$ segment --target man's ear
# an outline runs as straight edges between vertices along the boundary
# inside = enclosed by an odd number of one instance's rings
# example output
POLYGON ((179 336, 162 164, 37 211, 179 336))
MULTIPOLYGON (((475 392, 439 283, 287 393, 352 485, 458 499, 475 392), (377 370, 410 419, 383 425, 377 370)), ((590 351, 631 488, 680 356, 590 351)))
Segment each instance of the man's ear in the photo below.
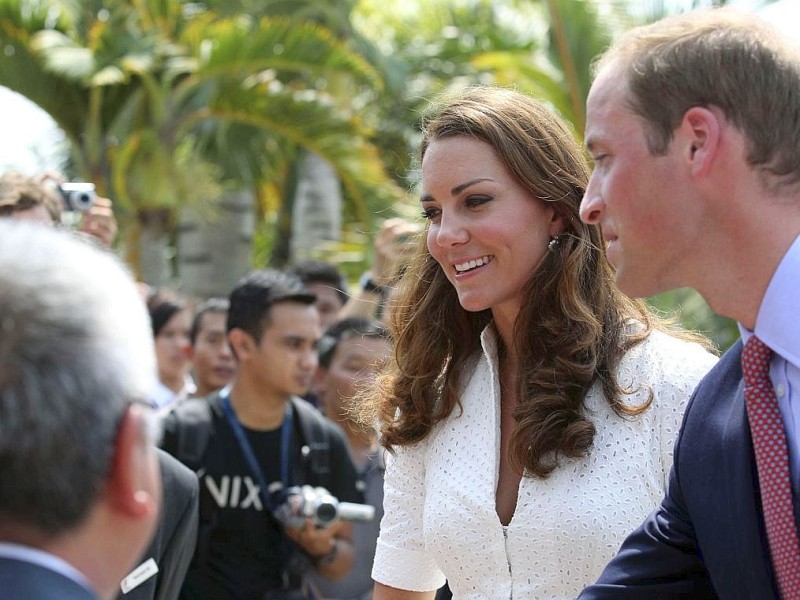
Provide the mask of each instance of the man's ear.
POLYGON ((682 150, 690 168, 692 174, 702 176, 708 174, 718 153, 721 139, 721 125, 718 115, 710 108, 696 106, 687 110, 675 136, 680 136, 683 143, 682 150))
POLYGON ((115 451, 107 483, 109 501, 115 509, 134 519, 148 517, 159 510, 161 490, 159 469, 152 437, 148 432, 146 407, 131 405, 127 410, 119 426, 115 444, 115 451))
POLYGON ((229 343, 235 355, 240 362, 246 360, 257 348, 254 338, 243 330, 238 328, 233 328, 228 333, 228 337, 229 343))

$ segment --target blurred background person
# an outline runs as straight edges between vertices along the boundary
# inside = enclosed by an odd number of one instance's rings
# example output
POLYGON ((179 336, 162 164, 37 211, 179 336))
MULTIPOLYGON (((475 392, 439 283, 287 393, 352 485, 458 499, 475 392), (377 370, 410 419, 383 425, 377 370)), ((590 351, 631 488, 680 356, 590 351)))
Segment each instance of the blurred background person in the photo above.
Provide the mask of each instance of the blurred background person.
POLYGON ((307 485, 324 487, 341 501, 358 502, 363 496, 357 487, 357 475, 349 455, 346 438, 342 430, 298 396, 309 388, 318 363, 317 346, 321 335, 314 297, 296 276, 275 270, 261 270, 248 275, 231 291, 226 331, 238 365, 232 383, 204 399, 188 399, 165 417, 163 447, 197 473, 202 489, 197 549, 182 590, 181 598, 210 600, 301 597, 306 570, 314 570, 326 578, 337 579, 349 572, 353 557, 351 524, 340 520, 327 527, 317 527, 310 518, 284 519, 291 487, 307 485))
POLYGON ((396 284, 408 259, 412 256, 414 248, 420 243, 421 224, 399 217, 384 220, 374 241, 372 263, 370 269, 362 274, 359 280, 359 291, 351 297, 339 313, 339 319, 356 316, 381 319, 386 323, 395 297, 396 284))
POLYGON ((121 581, 148 545, 158 521, 161 487, 155 443, 157 429, 149 408, 132 403, 144 397, 156 366, 147 315, 129 273, 111 256, 63 232, 29 224, 0 222, 0 314, 3 320, 0 329, 0 589, 2 597, 71 600, 111 599, 117 592, 121 581))
POLYGON ((358 411, 354 404, 364 390, 374 382, 377 373, 389 359, 392 349, 388 331, 379 320, 352 316, 333 324, 321 338, 319 346, 318 389, 320 393, 320 407, 326 416, 341 426, 349 441, 351 457, 358 473, 359 485, 364 494, 365 502, 375 508, 375 517, 372 521, 353 523, 354 563, 349 573, 341 580, 331 581, 312 573, 311 577, 323 598, 364 600, 372 597, 373 583, 371 572, 383 509, 383 478, 384 469, 383 450, 379 448, 375 429, 361 423, 355 415, 358 411))
POLYGON ((306 287, 310 291, 316 296, 316 305, 320 318, 321 325, 324 330, 339 319, 339 313, 349 298, 347 281, 343 273, 335 266, 325 261, 309 259, 299 262, 287 271, 299 277, 306 287))
POLYGON ((189 373, 191 368, 190 345, 191 311, 188 302, 174 292, 167 290, 153 290, 147 299, 147 306, 150 317, 157 362, 157 378, 149 395, 150 402, 162 413, 170 410, 177 403, 185 399, 195 392, 195 385, 189 373))
MULTIPOLYGON (((48 225, 61 225, 66 206, 63 196, 56 187, 64 181, 62 177, 49 173, 36 177, 27 176, 15 171, 8 171, 0 175, 0 217, 4 216, 19 220, 30 220, 48 225)), ((111 200, 95 195, 88 210, 82 212, 77 220, 77 230, 91 236, 107 247, 112 247, 116 237, 118 227, 113 213, 111 200)))
POLYGON ((48 225, 60 223, 62 204, 56 193, 41 186, 34 179, 13 171, 9 171, 0 175, 0 216, 20 220, 32 221, 48 225))
POLYGON ((227 337, 226 324, 229 302, 226 298, 211 298, 200 304, 195 311, 190 330, 190 346, 191 368, 196 389, 192 395, 196 397, 206 397, 230 383, 235 371, 235 361, 227 337))

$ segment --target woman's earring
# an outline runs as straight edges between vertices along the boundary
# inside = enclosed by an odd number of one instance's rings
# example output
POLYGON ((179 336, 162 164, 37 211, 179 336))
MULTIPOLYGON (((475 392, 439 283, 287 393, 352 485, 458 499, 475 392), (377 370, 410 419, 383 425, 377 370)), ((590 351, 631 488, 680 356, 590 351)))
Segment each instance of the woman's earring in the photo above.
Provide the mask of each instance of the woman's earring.
POLYGON ((560 239, 560 235, 557 235, 552 238, 548 244, 548 249, 551 253, 552 252, 556 249, 559 244, 560 239))

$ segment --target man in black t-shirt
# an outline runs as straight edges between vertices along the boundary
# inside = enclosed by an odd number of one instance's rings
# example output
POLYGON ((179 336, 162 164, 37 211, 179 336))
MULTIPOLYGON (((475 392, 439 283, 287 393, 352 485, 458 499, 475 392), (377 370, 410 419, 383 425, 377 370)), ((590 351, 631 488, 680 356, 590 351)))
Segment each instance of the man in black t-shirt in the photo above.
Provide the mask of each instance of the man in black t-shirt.
MULTIPOLYGON (((286 572, 292 557, 333 581, 349 572, 353 562, 352 526, 342 520, 327 528, 317 528, 308 518, 300 528, 282 526, 273 516, 268 503, 283 501, 282 489, 289 485, 323 485, 340 501, 361 502, 346 439, 340 428, 320 416, 298 396, 306 392, 317 365, 317 345, 321 330, 313 295, 304 289, 299 279, 277 271, 258 271, 246 277, 231 293, 227 324, 228 338, 239 365, 232 384, 208 398, 211 419, 207 442, 198 468, 201 490, 200 527, 197 550, 180 595, 182 599, 261 599, 278 590, 296 590, 301 583, 295 572, 286 572), (324 431, 325 444, 309 438, 309 419, 324 431)), ((178 436, 182 412, 178 409, 165 420, 164 448, 181 459, 178 436)))

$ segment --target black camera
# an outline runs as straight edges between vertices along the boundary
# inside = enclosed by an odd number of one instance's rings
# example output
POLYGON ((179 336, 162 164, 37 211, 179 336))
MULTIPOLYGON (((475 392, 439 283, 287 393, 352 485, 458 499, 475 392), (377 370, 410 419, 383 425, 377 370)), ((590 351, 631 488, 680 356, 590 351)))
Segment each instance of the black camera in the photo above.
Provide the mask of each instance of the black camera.
POLYGON ((275 511, 276 518, 285 526, 298 528, 303 527, 306 518, 310 518, 317 528, 325 528, 340 520, 351 521, 371 521, 374 517, 375 509, 372 505, 344 502, 339 502, 329 491, 322 487, 313 487, 308 484, 301 487, 292 487, 287 490, 285 500, 275 511))
POLYGON ((74 182, 70 183, 64 183, 59 186, 59 190, 64 201, 66 210, 84 212, 89 210, 94 205, 96 194, 94 184, 85 182, 74 182))

